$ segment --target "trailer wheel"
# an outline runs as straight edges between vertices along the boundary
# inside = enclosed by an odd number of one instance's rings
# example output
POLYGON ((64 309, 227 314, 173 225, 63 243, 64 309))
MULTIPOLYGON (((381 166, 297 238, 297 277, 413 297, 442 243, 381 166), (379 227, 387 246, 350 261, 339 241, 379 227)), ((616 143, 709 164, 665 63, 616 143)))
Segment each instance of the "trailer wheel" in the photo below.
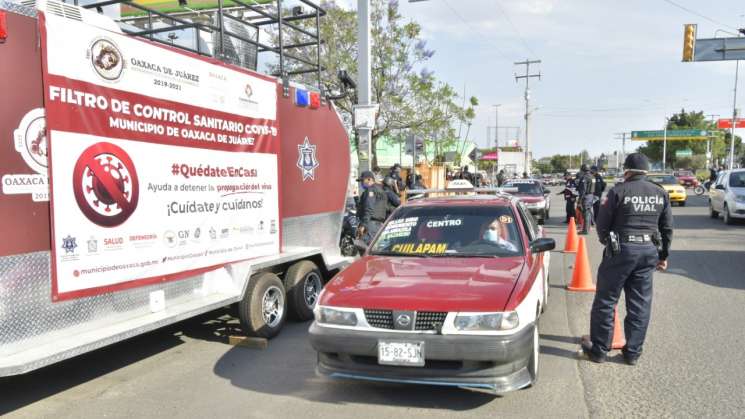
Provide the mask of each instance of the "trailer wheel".
POLYGON ((240 323, 245 333, 250 336, 269 338, 276 336, 284 325, 287 311, 285 290, 281 280, 275 274, 268 272, 257 274, 251 278, 244 297, 238 304, 238 308, 240 323))
POLYGON ((317 266, 311 261, 304 260, 294 264, 289 268, 285 274, 285 281, 289 306, 289 313, 292 318, 297 320, 304 321, 309 320, 313 318, 313 311, 323 286, 323 277, 317 266))

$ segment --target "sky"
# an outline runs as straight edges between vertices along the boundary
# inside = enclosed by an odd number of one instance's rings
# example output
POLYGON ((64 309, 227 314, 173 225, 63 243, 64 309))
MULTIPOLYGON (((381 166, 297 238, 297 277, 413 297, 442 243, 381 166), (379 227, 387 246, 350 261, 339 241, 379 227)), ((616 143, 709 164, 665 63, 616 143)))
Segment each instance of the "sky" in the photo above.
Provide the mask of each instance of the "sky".
MULTIPOLYGON (((493 145, 493 131, 487 145, 487 126, 495 125, 495 104, 499 104, 499 126, 521 126, 521 145, 524 141, 524 80, 516 82, 514 75, 525 71, 524 66, 515 66, 513 62, 539 59, 543 62, 530 70, 541 73, 541 79, 531 79, 530 105, 531 109, 530 146, 535 159, 559 153, 577 153, 584 149, 595 155, 621 149, 621 140, 615 140, 615 133, 664 128, 665 119, 682 108, 728 117, 732 116, 733 94, 736 61, 682 63, 683 24, 698 23, 698 38, 713 38, 717 29, 734 32, 736 28, 745 26, 745 2, 732 0, 701 1, 691 0, 432 0, 410 3, 400 0, 400 11, 405 18, 421 24, 428 47, 437 52, 425 66, 439 78, 469 96, 476 96, 480 102, 469 138, 481 146, 493 145)), ((343 0, 339 2, 356 8, 356 0, 343 0)), ((627 141, 626 152, 640 145, 627 141)), ((738 91, 738 104, 745 99, 738 91)), ((734 36, 720 32, 718 36, 734 36)), ((500 138, 507 134, 500 129, 500 138)))

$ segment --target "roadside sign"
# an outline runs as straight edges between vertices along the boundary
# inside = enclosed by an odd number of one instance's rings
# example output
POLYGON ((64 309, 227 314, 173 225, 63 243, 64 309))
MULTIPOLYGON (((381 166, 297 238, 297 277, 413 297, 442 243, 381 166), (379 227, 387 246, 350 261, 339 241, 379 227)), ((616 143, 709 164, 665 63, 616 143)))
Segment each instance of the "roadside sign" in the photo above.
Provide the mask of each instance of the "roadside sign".
POLYGON ((480 159, 483 154, 478 148, 475 148, 475 149, 471 151, 472 152, 468 154, 468 156, 471 160, 475 162, 480 159))
POLYGON ((693 61, 714 61, 741 60, 745 59, 745 38, 731 38, 696 39, 695 44, 695 51, 693 55, 693 61))
POLYGON ((651 130, 649 131, 632 131, 631 136, 631 140, 636 141, 662 141, 666 136, 668 141, 695 140, 707 140, 713 133, 707 130, 668 130, 665 136, 665 130, 651 130))
POLYGON ((675 152, 675 156, 678 157, 692 157, 693 154, 691 149, 683 149, 679 150, 676 150, 675 152))
MULTIPOLYGON (((717 122, 717 128, 722 129, 731 129, 732 127, 732 120, 733 119, 730 118, 726 119, 719 119, 717 122)), ((737 118, 736 121, 735 128, 745 128, 745 119, 741 118, 737 118)))

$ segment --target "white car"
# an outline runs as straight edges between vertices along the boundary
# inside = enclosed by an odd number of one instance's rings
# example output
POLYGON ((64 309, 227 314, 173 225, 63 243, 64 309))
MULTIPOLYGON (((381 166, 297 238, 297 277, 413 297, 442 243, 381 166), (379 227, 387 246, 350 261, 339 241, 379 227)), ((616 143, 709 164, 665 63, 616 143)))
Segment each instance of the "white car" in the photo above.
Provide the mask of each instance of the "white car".
POLYGON ((709 195, 709 200, 710 214, 711 218, 718 218, 719 214, 721 213, 726 224, 733 224, 734 219, 745 219, 745 168, 721 172, 714 183, 710 186, 709 195))

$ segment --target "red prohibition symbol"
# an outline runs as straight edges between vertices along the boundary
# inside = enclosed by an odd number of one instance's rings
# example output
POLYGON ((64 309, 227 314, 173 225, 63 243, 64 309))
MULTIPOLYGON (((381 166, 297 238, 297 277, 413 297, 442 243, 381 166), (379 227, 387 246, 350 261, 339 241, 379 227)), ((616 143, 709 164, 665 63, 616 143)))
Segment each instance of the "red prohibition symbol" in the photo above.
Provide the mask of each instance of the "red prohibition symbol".
POLYGON ((99 142, 85 149, 77 161, 73 171, 73 187, 75 198, 80 209, 89 220, 102 227, 115 227, 125 222, 134 212, 138 203, 139 191, 138 179, 133 162, 127 153, 121 148, 113 144, 105 142, 99 142))

